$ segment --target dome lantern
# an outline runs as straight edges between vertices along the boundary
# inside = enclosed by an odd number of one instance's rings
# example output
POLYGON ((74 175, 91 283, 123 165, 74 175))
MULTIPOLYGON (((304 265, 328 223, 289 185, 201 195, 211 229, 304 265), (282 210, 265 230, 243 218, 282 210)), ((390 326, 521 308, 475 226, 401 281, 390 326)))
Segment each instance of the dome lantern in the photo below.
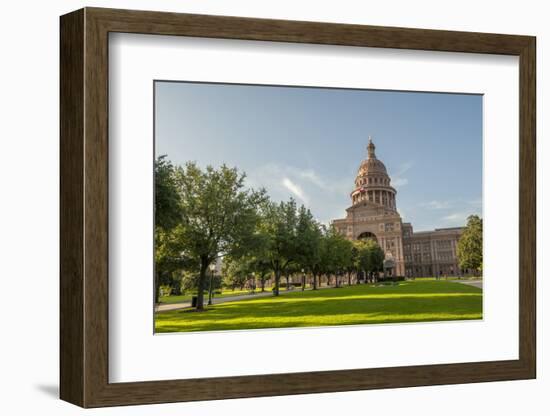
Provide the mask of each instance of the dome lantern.
POLYGON ((368 140, 369 142, 367 148, 368 155, 368 159, 376 159, 375 150, 375 146, 370 135, 369 134, 368 140))

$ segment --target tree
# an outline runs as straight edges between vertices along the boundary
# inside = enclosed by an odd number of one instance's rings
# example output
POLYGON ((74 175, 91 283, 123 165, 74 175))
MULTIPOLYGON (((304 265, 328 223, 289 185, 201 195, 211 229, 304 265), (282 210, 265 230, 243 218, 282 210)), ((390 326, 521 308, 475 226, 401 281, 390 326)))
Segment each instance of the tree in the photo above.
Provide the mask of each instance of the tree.
POLYGON ((335 276, 335 286, 339 287, 340 283, 339 278, 347 269, 349 265, 353 264, 353 244, 343 236, 333 227, 331 227, 330 235, 329 235, 332 252, 331 261, 332 259, 331 270, 335 276))
POLYGON ((155 226, 164 230, 169 230, 173 228, 179 223, 180 217, 180 196, 176 181, 176 170, 172 163, 166 159, 166 154, 157 158, 154 164, 155 200, 155 226))
POLYGON ((184 253, 197 262, 199 271, 197 311, 203 309, 204 292, 208 268, 211 263, 220 256, 237 257, 244 254, 254 245, 255 235, 259 219, 258 208, 266 201, 265 190, 259 191, 244 189, 245 175, 232 168, 223 165, 217 170, 209 166, 203 171, 194 163, 188 163, 183 167, 179 167, 176 172, 175 179, 180 195, 180 207, 181 241, 184 253))
POLYGON ((378 272, 383 271, 385 255, 382 249, 377 242, 373 239, 366 240, 366 245, 368 253, 369 258, 368 265, 369 267, 365 270, 373 276, 377 276, 378 272))
POLYGON ((170 161, 166 160, 166 156, 161 156, 155 161, 154 168, 155 194, 155 300, 157 304, 160 299, 160 286, 164 284, 171 284, 171 276, 176 269, 180 266, 183 259, 181 253, 182 248, 177 237, 180 231, 177 227, 180 217, 180 197, 175 178, 176 169, 170 161))
POLYGON ((247 256, 248 268, 252 272, 255 279, 260 282, 261 291, 265 292, 265 282, 269 279, 271 272, 271 263, 269 259, 269 239, 267 235, 261 232, 261 221, 256 233, 254 246, 251 249, 247 256))
POLYGON ((321 255, 319 271, 321 275, 325 275, 327 279, 327 286, 331 283, 330 279, 332 275, 336 273, 336 266, 338 253, 337 252, 337 246, 336 237, 337 235, 332 227, 326 227, 322 226, 322 237, 320 247, 320 257, 321 255))
MULTIPOLYGON (((313 274, 313 290, 317 289, 317 272, 318 274, 321 258, 321 245, 322 233, 320 225, 314 218, 309 209, 301 206, 298 213, 297 237, 299 241, 297 249, 297 271, 303 269, 313 274)), ((305 290, 305 278, 302 281, 302 290, 305 290)))
POLYGON ((476 215, 471 215, 468 218, 466 227, 459 240, 457 254, 459 261, 459 265, 461 269, 471 269, 482 273, 483 255, 483 228, 482 219, 476 215))
POLYGON ((358 271, 363 271, 371 278, 378 272, 383 269, 384 254, 383 251, 374 239, 369 239, 356 242, 357 254, 357 267, 358 271))
POLYGON ((183 252, 184 247, 181 238, 182 230, 179 225, 169 230, 156 226, 155 233, 155 302, 159 304, 160 296, 160 287, 167 284, 173 288, 181 285, 181 274, 175 278, 175 274, 184 268, 192 272, 197 272, 197 264, 193 259, 186 256, 183 252))
POLYGON ((183 293, 189 291, 195 292, 198 285, 198 269, 184 270, 181 273, 181 290, 183 293))
POLYGON ((349 259, 345 267, 345 272, 347 273, 348 281, 348 285, 352 286, 351 285, 351 277, 354 272, 356 275, 356 282, 357 280, 358 269, 359 255, 358 241, 350 241, 350 246, 349 259))
POLYGON ((265 238, 266 247, 265 249, 266 257, 274 274, 275 282, 275 286, 273 292, 275 296, 279 296, 280 280, 281 276, 292 261, 296 261, 297 257, 297 226, 298 222, 296 202, 291 198, 290 201, 277 204, 270 202, 264 205, 262 220, 260 228, 261 235, 265 238))
POLYGON ((255 278, 260 282, 261 292, 265 292, 265 282, 269 279, 271 271, 270 263, 263 258, 257 257, 253 259, 252 267, 254 271, 255 278))
POLYGON ((223 282, 225 286, 230 287, 234 290, 237 286, 242 290, 247 282, 250 278, 251 274, 250 263, 248 259, 241 257, 234 259, 229 259, 229 257, 225 257, 224 259, 222 272, 223 276, 223 282))
POLYGON ((291 286, 290 285, 290 279, 292 275, 294 275, 299 272, 300 268, 299 269, 299 264, 294 260, 289 263, 285 269, 284 273, 282 275, 285 279, 285 286, 286 290, 289 290, 291 286))

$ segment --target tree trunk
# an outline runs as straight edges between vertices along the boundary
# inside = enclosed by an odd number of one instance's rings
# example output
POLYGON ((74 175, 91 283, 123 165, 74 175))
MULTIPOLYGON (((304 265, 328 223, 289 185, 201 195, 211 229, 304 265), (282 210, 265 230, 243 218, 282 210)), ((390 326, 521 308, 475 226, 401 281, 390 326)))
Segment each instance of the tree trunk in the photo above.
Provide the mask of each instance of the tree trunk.
POLYGON ((348 271, 348 286, 351 286, 351 273, 352 272, 348 271))
POLYGON ((313 290, 317 290, 317 276, 314 272, 313 277, 313 290))
POLYGON ((279 286, 281 274, 279 269, 275 273, 275 287, 273 292, 274 294, 274 296, 279 296, 279 286))
POLYGON ((286 282, 286 290, 288 291, 290 287, 289 279, 289 275, 288 272, 285 276, 286 282))
MULTIPOLYGON (((211 273, 210 276, 208 276, 208 283, 209 281, 208 288, 208 305, 211 305, 212 303, 213 291, 213 277, 211 273)), ((214 272, 210 272, 212 273, 214 272)))
POLYGON ((155 274, 155 303, 158 304, 160 303, 160 276, 158 270, 155 274))
POLYGON ((204 301, 204 288, 206 277, 206 272, 208 268, 208 258, 201 258, 201 262, 199 279, 198 286, 198 296, 196 310, 199 311, 204 309, 203 305, 204 301))

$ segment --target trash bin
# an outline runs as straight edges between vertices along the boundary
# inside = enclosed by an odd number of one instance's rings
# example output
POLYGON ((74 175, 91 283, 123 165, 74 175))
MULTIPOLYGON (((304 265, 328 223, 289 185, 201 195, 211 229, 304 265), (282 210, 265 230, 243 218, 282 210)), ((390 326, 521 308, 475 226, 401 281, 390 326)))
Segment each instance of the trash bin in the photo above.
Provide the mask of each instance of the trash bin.
POLYGON ((192 300, 191 305, 193 308, 196 308, 198 304, 198 296, 192 296, 192 300))

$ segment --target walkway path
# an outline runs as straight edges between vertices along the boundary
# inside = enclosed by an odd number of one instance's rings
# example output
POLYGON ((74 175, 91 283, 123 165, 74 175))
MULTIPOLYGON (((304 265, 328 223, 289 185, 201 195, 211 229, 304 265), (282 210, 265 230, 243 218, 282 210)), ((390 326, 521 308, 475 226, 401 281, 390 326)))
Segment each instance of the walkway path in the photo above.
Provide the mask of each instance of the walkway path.
POLYGON ((473 286, 482 289, 483 287, 483 281, 481 280, 455 280, 455 282, 461 283, 467 285, 473 286))
MULTIPOLYGON (((268 296, 273 296, 271 290, 267 290, 264 292, 260 292, 248 294, 231 296, 222 297, 216 298, 218 297, 214 296, 211 303, 216 304, 241 300, 245 299, 267 297, 268 296)), ((161 304, 156 306, 155 309, 156 312, 162 312, 169 311, 186 308, 191 306, 191 301, 187 302, 168 304, 161 304)), ((204 301, 206 305, 208 295, 206 293, 204 301)), ((286 291, 281 289, 280 295, 284 294, 286 291)), ((296 290, 292 290, 288 292, 293 292, 296 290)))
MULTIPOLYGON (((216 298, 214 295, 212 302, 214 304, 218 304, 228 302, 241 300, 255 298, 260 298, 264 297, 273 296, 271 289, 261 292, 240 295, 221 297, 216 298)), ((155 312, 163 312, 176 310, 191 307, 191 302, 189 301, 187 302, 168 304, 161 304, 155 306, 155 312)), ((280 290, 279 294, 282 295, 299 291, 302 289, 296 289, 287 291, 283 286, 280 290)), ((326 286, 322 287, 318 287, 318 289, 325 289, 334 288, 334 286, 326 286)), ((208 303, 207 302, 207 295, 205 294, 204 304, 208 303)), ((306 291, 312 290, 312 288, 305 288, 306 291)))

